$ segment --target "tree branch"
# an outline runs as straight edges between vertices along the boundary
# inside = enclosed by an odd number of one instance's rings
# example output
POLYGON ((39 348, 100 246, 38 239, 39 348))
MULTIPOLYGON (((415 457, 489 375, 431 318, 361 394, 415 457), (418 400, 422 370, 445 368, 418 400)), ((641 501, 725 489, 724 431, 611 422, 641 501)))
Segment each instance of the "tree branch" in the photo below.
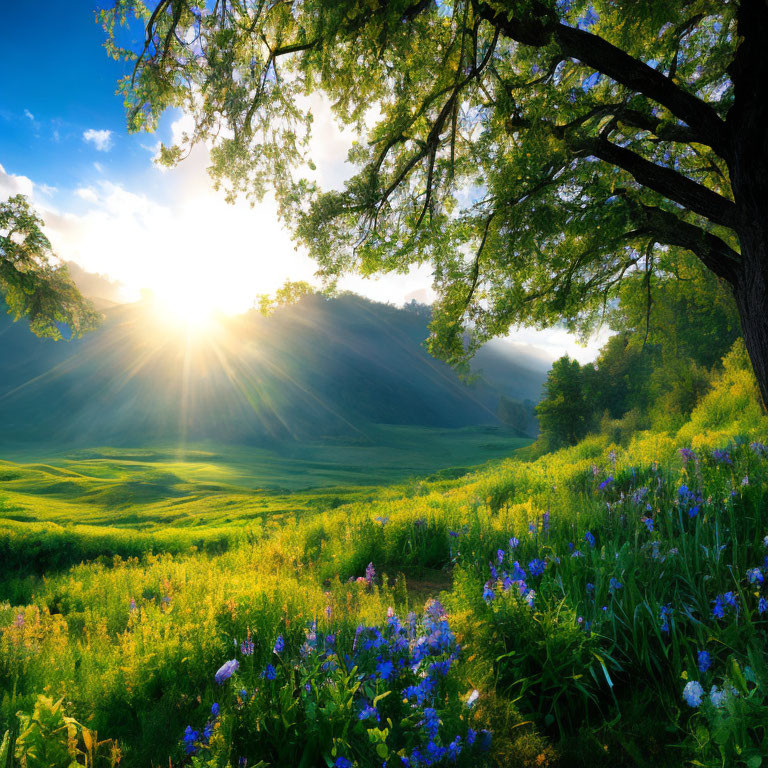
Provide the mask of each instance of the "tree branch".
POLYGON ((510 15, 508 11, 498 11, 483 2, 478 5, 478 14, 510 38, 520 43, 540 48, 554 39, 564 55, 577 60, 636 92, 640 93, 666 107, 669 111, 688 125, 697 136, 697 141, 713 148, 718 154, 727 159, 730 153, 728 134, 725 123, 712 106, 682 88, 662 73, 623 51, 598 35, 560 23, 555 14, 539 2, 528 19, 522 20, 510 15))
POLYGON ((732 228, 736 228, 737 218, 737 208, 733 202, 675 171, 658 165, 629 150, 612 143, 604 138, 585 138, 570 140, 566 139, 572 149, 591 155, 621 168, 631 174, 638 183, 663 195, 672 201, 718 224, 732 228))

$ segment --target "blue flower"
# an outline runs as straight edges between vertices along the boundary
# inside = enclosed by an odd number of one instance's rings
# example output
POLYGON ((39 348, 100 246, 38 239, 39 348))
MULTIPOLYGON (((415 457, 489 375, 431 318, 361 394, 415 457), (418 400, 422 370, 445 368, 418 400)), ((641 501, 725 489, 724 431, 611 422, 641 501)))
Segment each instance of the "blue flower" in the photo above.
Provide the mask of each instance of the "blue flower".
POLYGON ((467 735, 467 742, 470 747, 475 743, 477 735, 476 731, 469 727, 467 735))
POLYGON ((220 712, 220 708, 218 703, 214 703, 211 708, 211 715, 214 719, 218 717, 220 712))
POLYGON ((276 680, 276 669, 272 664, 268 664, 262 673, 262 677, 268 680, 276 680))
POLYGON ((758 606, 757 609, 759 614, 762 615, 768 611, 768 601, 765 597, 761 597, 758 602, 758 606))
POLYGON ((594 593, 595 589, 594 583, 588 582, 586 584, 586 591, 589 595, 590 594, 594 593))
POLYGON ((497 563, 502 564, 506 554, 504 550, 502 549, 498 549, 496 554, 497 558, 497 563))
POLYGON ((669 633, 670 629, 669 624, 669 618, 671 615, 673 610, 671 604, 667 604, 660 607, 660 618, 662 622, 661 627, 661 631, 665 633, 669 633))
POLYGON ((334 764, 334 768, 353 768, 353 763, 345 757, 341 756, 337 758, 334 764))
POLYGON ((246 656, 252 655, 254 651, 254 643, 249 637, 241 642, 240 647, 241 653, 246 656))
POLYGON ((683 697, 688 705, 695 708, 700 706, 704 694, 704 690, 698 681, 689 681, 683 689, 683 697))
POLYGON ((518 538, 514 537, 513 537, 509 539, 509 546, 512 550, 518 547, 520 542, 518 538))
POLYGON ((489 605, 491 601, 492 602, 495 597, 495 593, 493 589, 493 581, 489 581, 484 585, 483 594, 483 598, 489 605))
POLYGON ((546 568, 546 561, 536 558, 528 563, 529 573, 530 571, 531 576, 536 577, 541 576, 544 572, 546 568))
POLYGON ((682 456, 684 464, 685 463, 690 460, 694 460, 695 462, 696 457, 694 451, 691 449, 686 447, 679 449, 678 453, 682 456))
POLYGON ((431 740, 433 740, 437 738, 439 727, 439 716, 434 708, 428 707, 424 709, 424 718, 421 724, 424 728, 431 740))
POLYGON ((278 635, 274 645, 273 652, 276 654, 280 654, 284 649, 284 640, 282 635, 278 635))
POLYGON ((713 602, 714 603, 713 612, 713 618, 723 618, 725 614, 724 605, 723 601, 722 596, 718 595, 713 602))
POLYGON ((644 524, 649 532, 653 532, 654 528, 654 522, 652 518, 648 517, 646 517, 641 518, 641 519, 644 524))
POLYGON ((623 585, 615 578, 611 577, 609 584, 609 591, 612 592, 622 589, 623 585))
POLYGON ((762 584, 764 579, 760 568, 753 568, 748 570, 746 574, 750 584, 762 584))
POLYGON ((239 662, 233 659, 224 663, 215 674, 215 680, 217 684, 222 684, 234 674, 239 668, 239 662))
POLYGON ((715 708, 721 708, 724 704, 727 697, 727 694, 725 690, 718 689, 716 685, 712 685, 709 696, 712 704, 715 708))
POLYGON ((392 674, 394 670, 393 664, 388 661, 379 661, 376 666, 376 672, 378 676, 381 680, 387 680, 392 674))
POLYGON ((614 478, 612 476, 608 476, 605 480, 601 482, 599 486, 600 490, 604 490, 614 482, 614 478))
POLYGON ((588 530, 585 534, 584 539, 590 546, 590 547, 594 547, 595 545, 595 538, 593 534, 589 531, 588 530))
POLYGON ((511 576, 514 581, 525 581, 526 577, 526 573, 524 569, 520 565, 517 561, 513 561, 513 567, 511 576))
POLYGON ((196 744, 199 740, 199 732, 192 729, 191 725, 187 727, 184 733, 183 740, 185 747, 186 754, 191 755, 196 753, 197 749, 196 744))
POLYGON ((359 721, 363 721, 373 719, 379 723, 380 717, 376 707, 366 704, 364 704, 358 716, 359 721))
POLYGON ((711 657, 708 651, 704 650, 698 651, 698 667, 701 673, 706 673, 710 669, 711 665, 711 657))

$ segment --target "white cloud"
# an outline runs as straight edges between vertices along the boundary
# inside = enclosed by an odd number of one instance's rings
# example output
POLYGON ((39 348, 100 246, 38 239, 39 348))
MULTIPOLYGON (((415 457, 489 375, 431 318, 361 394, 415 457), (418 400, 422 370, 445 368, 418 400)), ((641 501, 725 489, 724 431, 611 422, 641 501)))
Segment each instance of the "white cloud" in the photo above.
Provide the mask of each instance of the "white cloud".
POLYGON ((31 179, 25 176, 21 176, 7 173, 2 165, 0 165, 0 202, 14 195, 21 194, 28 196, 32 196, 35 186, 31 179))
POLYGON ((98 195, 96 191, 91 187, 86 187, 82 188, 78 188, 75 192, 76 195, 85 201, 94 203, 98 201, 98 195))
POLYGON ((89 129, 83 132, 83 140, 88 143, 92 143, 95 147, 97 151, 108 152, 112 146, 112 131, 105 129, 101 130, 89 129))
POLYGON ((33 113, 28 109, 24 109, 24 116, 28 118, 29 120, 33 122, 35 121, 35 117, 33 113))

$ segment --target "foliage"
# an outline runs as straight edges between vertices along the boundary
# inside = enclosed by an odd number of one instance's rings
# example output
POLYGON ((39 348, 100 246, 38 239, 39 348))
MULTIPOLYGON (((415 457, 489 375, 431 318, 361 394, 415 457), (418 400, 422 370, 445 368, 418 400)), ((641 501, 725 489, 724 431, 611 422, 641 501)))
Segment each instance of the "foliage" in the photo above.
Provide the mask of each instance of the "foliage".
POLYGON ((194 128, 163 156, 177 163, 195 142, 211 143, 212 178, 233 197, 242 192, 258 198, 272 185, 287 218, 331 285, 344 272, 402 271, 425 260, 433 264, 438 300, 432 326, 432 350, 457 363, 484 341, 518 323, 543 326, 565 319, 572 328, 590 329, 628 276, 643 274, 633 283, 664 281, 686 252, 735 287, 748 259, 737 252, 745 231, 739 228, 731 184, 743 182, 732 160, 741 147, 734 132, 757 105, 736 96, 754 91, 748 79, 760 65, 761 43, 738 45, 759 35, 757 4, 736 2, 519 0, 502 5, 484 0, 366 3, 332 0, 248 4, 219 2, 204 10, 189 0, 121 0, 100 13, 110 54, 135 61, 134 73, 122 82, 131 130, 154 129, 165 108, 182 106, 194 119, 194 128), (339 121, 360 135, 348 156, 356 172, 342 190, 319 190, 307 152, 312 113, 305 96, 323 94, 339 121), (141 50, 120 47, 116 28, 133 14, 139 17, 148 30, 141 50))
POLYGON ((62 339, 61 326, 66 325, 71 339, 97 327, 100 318, 89 301, 83 298, 70 278, 65 266, 55 263, 50 243, 41 228, 42 222, 32 210, 24 196, 16 195, 0 204, 0 293, 15 320, 24 317, 29 318, 31 330, 39 336, 62 339))
POLYGON ((578 362, 571 359, 566 355, 553 363, 548 375, 543 398, 536 408, 543 437, 551 448, 555 448, 574 444, 585 435, 588 427, 586 416, 586 403, 582 381, 582 369, 578 362))

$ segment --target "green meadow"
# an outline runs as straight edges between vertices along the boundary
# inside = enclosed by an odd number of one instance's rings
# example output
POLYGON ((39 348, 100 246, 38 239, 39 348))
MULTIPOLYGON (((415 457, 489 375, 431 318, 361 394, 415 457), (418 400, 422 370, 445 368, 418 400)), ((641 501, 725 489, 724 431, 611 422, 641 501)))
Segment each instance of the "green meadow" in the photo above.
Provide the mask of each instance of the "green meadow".
MULTIPOLYGON (((0 600, 0 727, 7 729, 5 754, 23 755, 27 765, 64 765, 67 759, 86 765, 303 766, 355 765, 638 766, 760 766, 768 741, 768 666, 765 661, 768 615, 764 586, 768 565, 768 424, 759 407, 754 380, 738 355, 729 359, 689 418, 674 430, 645 430, 618 444, 606 433, 537 457, 536 446, 507 444, 508 457, 427 474, 428 456, 421 454, 421 474, 394 456, 378 476, 331 461, 356 449, 337 445, 289 459, 273 457, 260 478, 246 476, 256 453, 189 449, 182 459, 172 451, 104 449, 2 465, 1 543, 5 575, 0 600), (303 477, 320 470, 326 487, 301 488, 303 477)), ((461 436, 465 461, 502 448, 503 434, 481 430, 461 436)), ((405 451, 416 462, 415 440, 405 451)))

